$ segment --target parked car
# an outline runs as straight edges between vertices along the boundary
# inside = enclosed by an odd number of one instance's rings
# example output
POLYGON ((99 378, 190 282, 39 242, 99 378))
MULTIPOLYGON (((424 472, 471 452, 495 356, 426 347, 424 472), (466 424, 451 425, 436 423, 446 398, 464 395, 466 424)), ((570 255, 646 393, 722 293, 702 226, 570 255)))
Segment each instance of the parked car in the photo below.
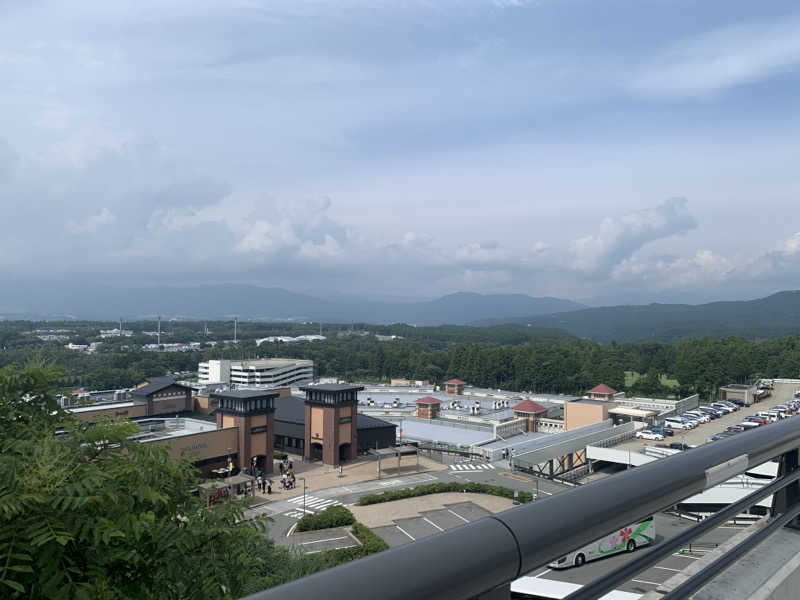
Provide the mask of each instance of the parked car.
POLYGON ((664 440, 665 436, 646 429, 644 430, 640 430, 635 433, 635 437, 640 439, 655 440, 659 441, 664 440))
POLYGON ((738 425, 746 430, 747 430, 759 427, 761 424, 756 422, 750 421, 744 421, 738 425))
POLYGON ((721 411, 725 414, 729 414, 734 411, 734 409, 726 405, 719 403, 713 403, 709 406, 711 406, 716 409, 721 411))
POLYGON ((769 422, 766 418, 753 415, 752 416, 746 417, 745 420, 751 422, 756 423, 760 425, 765 425, 769 423, 769 422))
POLYGON ((674 431, 668 427, 651 427, 650 429, 652 432, 660 434, 666 437, 674 435, 674 431))
POLYGON ((731 426, 727 427, 725 431, 736 433, 740 433, 746 430, 746 428, 741 426, 742 425, 734 425, 736 426, 731 426))
POLYGON ((687 445, 683 443, 679 442, 673 442, 669 444, 670 448, 684 451, 689 449, 690 447, 687 445))
POLYGON ((675 418, 667 418, 664 423, 665 427, 668 427, 672 429, 685 430, 692 429, 692 427, 689 423, 685 422, 681 419, 675 418))
POLYGON ((704 414, 708 415, 711 419, 715 419, 722 415, 723 413, 710 407, 706 406, 702 406, 694 409, 701 412, 704 414))
POLYGON ((718 403, 727 406, 733 410, 733 411, 737 411, 740 409, 741 403, 737 403, 729 401, 723 401, 718 401, 718 403))
POLYGON ((692 419, 696 420, 700 423, 706 423, 710 422, 711 418, 707 415, 700 411, 696 411, 688 411, 684 413, 684 416, 687 416, 692 419))

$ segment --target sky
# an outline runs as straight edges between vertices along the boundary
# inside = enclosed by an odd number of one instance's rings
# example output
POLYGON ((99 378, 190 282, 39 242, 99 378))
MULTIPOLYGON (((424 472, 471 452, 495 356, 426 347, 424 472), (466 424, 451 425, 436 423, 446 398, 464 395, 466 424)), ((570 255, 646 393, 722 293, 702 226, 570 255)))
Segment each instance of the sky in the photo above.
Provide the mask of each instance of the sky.
POLYGON ((458 291, 564 297, 596 304, 683 302, 754 298, 800 286, 800 111, 800 7, 794 2, 639 0, 298 0, 57 2, 0 0, 0 199, 5 223, 0 241, 0 275, 5 285, 97 285, 130 286, 247 283, 304 292, 429 298, 458 291))

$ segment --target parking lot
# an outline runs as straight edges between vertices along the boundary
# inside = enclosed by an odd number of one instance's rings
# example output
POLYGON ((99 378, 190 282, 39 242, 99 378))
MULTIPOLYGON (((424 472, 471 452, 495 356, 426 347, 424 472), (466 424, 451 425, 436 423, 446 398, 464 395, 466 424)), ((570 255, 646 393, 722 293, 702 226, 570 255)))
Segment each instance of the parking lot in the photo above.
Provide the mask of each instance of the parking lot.
POLYGON ((688 445, 693 446, 705 444, 714 435, 723 431, 728 427, 738 425, 747 417, 762 411, 766 411, 777 405, 786 403, 792 400, 796 386, 788 384, 777 383, 774 387, 771 396, 762 401, 747 407, 742 407, 737 411, 720 417, 691 430, 677 430, 663 442, 636 439, 615 447, 619 449, 642 452, 645 446, 676 442, 682 442, 688 445))
POLYGON ((422 512, 420 516, 395 520, 393 525, 371 528, 374 532, 386 541, 392 547, 403 545, 479 519, 491 514, 489 511, 471 502, 463 502, 449 505, 444 508, 422 512))
POLYGON ((353 547, 359 544, 349 533, 347 529, 342 527, 309 532, 295 533, 287 542, 296 550, 304 554, 313 554, 329 550, 353 547))

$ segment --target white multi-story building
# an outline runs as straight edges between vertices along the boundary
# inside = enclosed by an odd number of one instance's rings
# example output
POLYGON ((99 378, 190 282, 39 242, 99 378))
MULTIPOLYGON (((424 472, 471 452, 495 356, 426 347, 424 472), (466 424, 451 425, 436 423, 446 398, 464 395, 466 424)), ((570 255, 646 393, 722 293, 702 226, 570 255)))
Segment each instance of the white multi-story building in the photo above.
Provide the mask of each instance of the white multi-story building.
POLYGON ((295 386, 311 382, 314 374, 314 365, 312 360, 290 359, 275 359, 235 360, 211 360, 199 363, 198 368, 199 380, 200 384, 223 383, 245 387, 262 387, 267 388, 291 386, 295 386))

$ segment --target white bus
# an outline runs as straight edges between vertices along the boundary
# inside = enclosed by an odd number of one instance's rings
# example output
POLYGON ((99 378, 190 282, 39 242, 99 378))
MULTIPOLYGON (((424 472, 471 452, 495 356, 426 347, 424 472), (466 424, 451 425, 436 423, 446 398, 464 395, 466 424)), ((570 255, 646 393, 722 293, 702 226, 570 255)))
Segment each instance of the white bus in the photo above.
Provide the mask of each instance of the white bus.
MULTIPOLYGON (((511 598, 517 600, 560 600, 584 586, 578 584, 559 581, 530 576, 526 576, 511 582, 511 598)), ((599 600, 639 600, 643 595, 634 593, 614 590, 602 596, 599 600)))
POLYGON ((618 530, 553 562, 549 566, 555 569, 559 569, 582 565, 586 562, 622 552, 633 552, 636 548, 650 544, 655 541, 655 528, 652 515, 644 520, 618 530))

